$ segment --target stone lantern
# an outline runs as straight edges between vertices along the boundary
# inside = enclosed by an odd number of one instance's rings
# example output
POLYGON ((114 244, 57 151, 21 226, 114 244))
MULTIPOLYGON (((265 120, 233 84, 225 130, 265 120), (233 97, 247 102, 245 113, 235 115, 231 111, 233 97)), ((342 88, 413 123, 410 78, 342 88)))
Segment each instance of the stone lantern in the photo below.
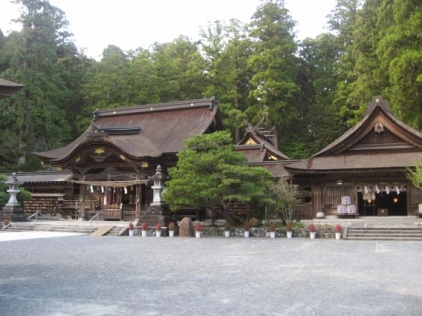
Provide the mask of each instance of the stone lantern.
POLYGON ((162 194, 165 189, 164 183, 167 177, 162 173, 162 169, 160 165, 158 165, 155 174, 148 179, 154 182, 151 187, 153 191, 153 200, 151 204, 147 208, 145 211, 141 211, 139 220, 138 225, 146 221, 150 226, 155 225, 158 223, 162 225, 163 227, 167 225, 170 219, 170 211, 165 203, 163 199, 162 194))
POLYGON ((20 192, 19 187, 22 183, 18 181, 16 173, 12 173, 12 181, 5 182, 9 185, 9 189, 6 191, 11 195, 8 202, 1 213, 3 219, 9 219, 16 222, 22 221, 26 221, 26 216, 24 212, 17 199, 17 194, 20 192))
POLYGON ((154 206, 162 206, 165 202, 163 201, 162 194, 165 188, 164 185, 164 181, 165 177, 161 171, 163 170, 159 164, 154 175, 150 177, 150 180, 153 180, 154 184, 150 187, 153 189, 153 202, 149 205, 154 206))

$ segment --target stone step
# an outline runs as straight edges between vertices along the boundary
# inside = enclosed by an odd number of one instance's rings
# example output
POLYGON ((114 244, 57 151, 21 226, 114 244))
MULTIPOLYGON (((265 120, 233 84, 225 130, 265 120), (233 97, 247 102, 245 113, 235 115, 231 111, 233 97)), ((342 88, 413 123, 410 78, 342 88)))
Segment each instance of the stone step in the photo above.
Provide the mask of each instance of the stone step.
POLYGON ((422 240, 422 228, 400 227, 349 227, 347 230, 347 234, 346 239, 353 240, 422 240))
POLYGON ((363 231, 365 230, 353 231, 349 231, 349 229, 347 233, 348 235, 359 234, 364 234, 379 235, 383 235, 387 234, 396 235, 396 234, 401 235, 421 235, 422 237, 422 232, 416 231, 411 231, 397 230, 393 231, 383 230, 375 231, 369 230, 363 231))
POLYGON ((393 234, 381 234, 365 233, 367 234, 362 233, 360 234, 349 234, 348 233, 347 238, 358 237, 380 237, 385 238, 389 237, 400 238, 422 238, 422 234, 397 234, 399 233, 393 234))
POLYGON ((348 240, 388 240, 407 241, 422 241, 422 237, 403 237, 385 236, 386 237, 378 236, 373 236, 375 237, 368 236, 362 237, 353 236, 345 238, 348 240))
POLYGON ((417 231, 421 231, 422 233, 422 227, 354 227, 350 226, 349 228, 348 226, 348 230, 354 231, 365 230, 377 231, 382 230, 394 231, 395 230, 417 231))
POLYGON ((365 232, 382 233, 386 233, 384 232, 391 233, 403 233, 401 232, 410 233, 414 233, 419 234, 417 233, 422 233, 422 230, 420 229, 414 230, 416 229, 393 229, 395 230, 389 229, 361 229, 357 230, 353 229, 348 229, 348 232, 352 232, 357 233, 365 232))
POLYGON ((41 225, 37 225, 37 224, 28 226, 30 225, 27 224, 23 225, 24 224, 14 224, 8 228, 7 231, 42 231, 67 232, 71 232, 89 234, 96 230, 95 228, 79 226, 61 226, 41 225))

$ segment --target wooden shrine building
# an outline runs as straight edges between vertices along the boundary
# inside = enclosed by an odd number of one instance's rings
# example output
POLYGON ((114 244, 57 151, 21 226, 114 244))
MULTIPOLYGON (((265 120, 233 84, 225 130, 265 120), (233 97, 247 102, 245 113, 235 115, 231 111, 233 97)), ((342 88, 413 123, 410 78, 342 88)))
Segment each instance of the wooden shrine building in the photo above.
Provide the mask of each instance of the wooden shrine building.
POLYGON ((407 168, 413 167, 422 161, 422 134, 394 117, 386 100, 378 95, 369 102, 368 107, 363 119, 339 138, 308 159, 284 166, 303 191, 307 191, 310 197, 307 208, 302 210, 307 214, 306 218, 314 218, 318 212, 323 212, 327 215, 341 215, 342 198, 347 197, 351 198, 350 204, 356 208, 356 215, 363 216, 408 216, 415 215, 418 211, 418 204, 422 203, 422 191, 414 187, 406 177, 407 168))
MULTIPOLYGON (((417 214, 419 205, 422 201, 422 191, 414 187, 406 177, 407 169, 415 166, 422 161, 422 134, 394 117, 386 100, 379 96, 372 99, 362 120, 336 140, 306 160, 291 160, 277 148, 277 142, 271 132, 249 124, 242 139, 236 146, 235 150, 246 155, 248 165, 264 167, 271 172, 275 180, 285 178, 299 186, 300 201, 295 210, 296 218, 307 219, 315 218, 320 211, 326 215, 383 216, 411 216, 417 214), (350 213, 343 211, 342 204, 348 204, 348 208, 355 211, 350 213)), ((178 152, 184 148, 184 140, 194 136, 223 129, 217 100, 203 99, 95 111, 91 124, 83 134, 67 146, 46 152, 34 153, 45 162, 62 170, 69 170, 73 173, 72 194, 79 202, 80 216, 87 218, 99 209, 104 219, 116 219, 131 220, 139 217, 140 211, 150 205, 153 200, 150 177, 154 175, 158 166, 162 167, 163 174, 168 174, 167 169, 176 165, 178 152)))
POLYGON ((275 138, 271 131, 267 131, 260 127, 259 128, 260 123, 254 126, 248 123, 248 126, 245 131, 244 135, 235 148, 235 151, 243 153, 247 158, 249 166, 257 166, 265 168, 272 174, 274 179, 285 178, 290 176, 283 166, 293 161, 277 148, 277 141, 273 138, 275 138))
POLYGON ((19 84, 0 78, 0 99, 4 99, 12 96, 16 93, 22 88, 24 87, 23 85, 19 84))
POLYGON ((176 165, 177 159, 176 154, 184 148, 184 140, 200 134, 209 133, 222 129, 222 125, 218 103, 214 98, 200 99, 95 111, 91 124, 76 140, 64 147, 45 152, 33 153, 46 163, 61 169, 71 170, 76 179, 72 182, 80 186, 78 199, 81 203, 80 209, 80 216, 87 218, 87 213, 100 211, 104 219, 120 219, 131 220, 139 217, 140 210, 153 201, 153 194, 149 178, 155 174, 158 166, 162 168, 163 174, 167 174, 168 168, 176 165))

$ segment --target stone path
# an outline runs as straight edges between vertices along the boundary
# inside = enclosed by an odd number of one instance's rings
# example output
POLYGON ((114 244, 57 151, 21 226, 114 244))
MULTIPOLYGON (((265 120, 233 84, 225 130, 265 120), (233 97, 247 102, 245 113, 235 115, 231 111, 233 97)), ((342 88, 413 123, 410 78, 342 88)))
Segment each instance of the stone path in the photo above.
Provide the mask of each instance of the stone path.
POLYGON ((122 315, 126 314, 143 315, 316 315, 419 315, 422 304, 422 273, 420 267, 422 261, 421 242, 354 241, 295 238, 291 239, 205 237, 200 239, 192 238, 154 238, 68 236, 60 238, 6 241, 0 243, 1 254, 0 261, 0 315, 122 315))

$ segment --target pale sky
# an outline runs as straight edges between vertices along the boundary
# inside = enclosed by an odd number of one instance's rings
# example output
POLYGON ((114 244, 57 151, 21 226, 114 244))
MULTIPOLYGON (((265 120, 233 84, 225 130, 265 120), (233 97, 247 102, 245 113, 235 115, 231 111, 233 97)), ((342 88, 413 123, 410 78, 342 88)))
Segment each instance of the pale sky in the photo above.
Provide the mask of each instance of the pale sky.
MULTIPOLYGON (((231 17, 248 23, 261 2, 257 0, 150 0, 120 0, 116 1, 100 0, 50 0, 50 3, 64 11, 69 22, 69 31, 73 33, 76 46, 80 49, 85 48, 85 54, 99 60, 103 51, 110 43, 124 50, 136 49, 140 47, 147 48, 155 42, 165 43, 173 40, 180 35, 187 35, 192 41, 200 39, 199 33, 201 28, 216 20, 230 21, 231 17)), ((298 22, 296 29, 297 38, 301 40, 307 37, 313 37, 325 31, 326 21, 326 16, 334 8, 336 0, 286 0, 285 4, 293 19, 298 22)), ((13 4, 8 0, 0 0, 0 29, 7 35, 11 29, 20 29, 9 22, 19 16, 18 5, 13 4)))

